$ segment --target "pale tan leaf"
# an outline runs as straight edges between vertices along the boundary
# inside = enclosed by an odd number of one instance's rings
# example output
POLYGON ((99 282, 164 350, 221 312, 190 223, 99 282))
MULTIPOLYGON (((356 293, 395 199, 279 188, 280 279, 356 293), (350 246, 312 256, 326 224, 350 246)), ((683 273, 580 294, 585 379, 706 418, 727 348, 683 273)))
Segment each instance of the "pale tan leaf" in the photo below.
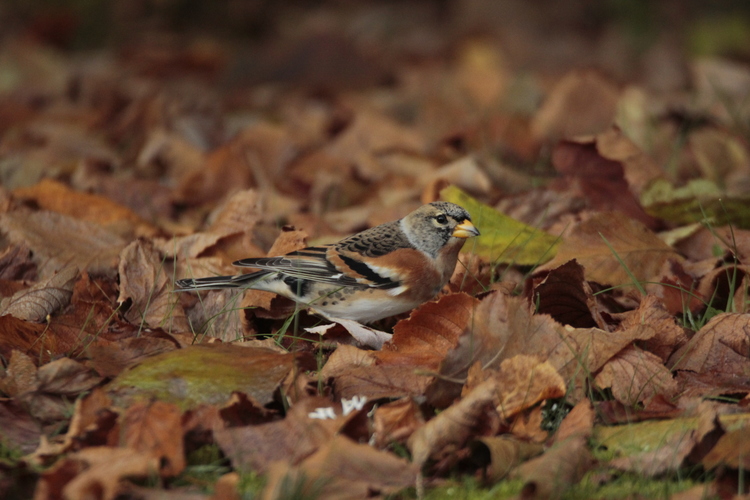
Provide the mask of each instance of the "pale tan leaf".
POLYGON ((136 240, 126 247, 121 254, 119 267, 120 283, 120 292, 117 303, 129 302, 129 307, 125 313, 125 318, 133 324, 184 332, 190 331, 190 326, 187 321, 184 311, 178 301, 179 297, 172 292, 172 280, 163 264, 161 257, 150 242, 143 240, 136 240))
POLYGON ((114 277, 120 251, 127 244, 120 236, 95 224, 52 212, 17 210, 0 215, 0 228, 7 236, 12 243, 25 244, 34 252, 34 260, 38 266, 38 272, 41 279, 46 279, 54 275, 56 271, 65 267, 76 267, 94 274, 103 274, 114 277))
POLYGON ((669 397, 677 393, 677 384, 669 370, 656 355, 631 345, 622 350, 607 362, 595 379, 595 383, 601 388, 611 388, 615 399, 626 405, 633 405, 647 400, 658 394, 669 397))
POLYGON ((35 284, 30 288, 18 292, 9 298, 3 299, 0 303, 0 314, 10 314, 19 319, 38 322, 44 321, 46 317, 63 308, 69 304, 73 293, 73 287, 78 274, 78 269, 74 267, 66 267, 46 280, 35 284))
POLYGON ((672 369, 693 371, 699 373, 706 373, 715 372, 730 373, 735 377, 740 374, 746 377, 750 375, 750 359, 735 350, 732 345, 738 346, 747 341, 750 330, 750 314, 724 313, 714 317, 685 344, 672 355, 669 362, 672 369))
POLYGON ((441 453, 449 446, 453 447, 463 445, 469 438, 480 421, 487 418, 488 412, 493 412, 498 400, 499 385, 497 380, 489 379, 476 387, 467 395, 457 403, 442 412, 414 432, 408 440, 407 444, 412 454, 412 461, 419 466, 424 465, 428 459, 441 453))
POLYGON ((182 413, 179 408, 175 405, 159 401, 153 402, 138 402, 128 407, 121 419, 121 445, 149 455, 158 459, 162 466, 160 471, 163 476, 174 476, 180 473, 186 466, 183 431, 181 423, 182 413))
POLYGON ((586 280, 608 285, 633 285, 631 273, 639 283, 657 280, 662 265, 668 258, 680 262, 684 259, 652 232, 640 223, 617 212, 601 212, 573 227, 568 235, 562 242, 554 259, 540 267, 540 269, 553 269, 572 259, 576 259, 584 268, 586 280))
POLYGON ((541 362, 535 357, 523 355, 517 355, 502 362, 497 377, 499 392, 499 402, 496 408, 498 414, 507 419, 543 400, 560 398, 564 396, 566 392, 565 382, 552 365, 547 361, 541 362))

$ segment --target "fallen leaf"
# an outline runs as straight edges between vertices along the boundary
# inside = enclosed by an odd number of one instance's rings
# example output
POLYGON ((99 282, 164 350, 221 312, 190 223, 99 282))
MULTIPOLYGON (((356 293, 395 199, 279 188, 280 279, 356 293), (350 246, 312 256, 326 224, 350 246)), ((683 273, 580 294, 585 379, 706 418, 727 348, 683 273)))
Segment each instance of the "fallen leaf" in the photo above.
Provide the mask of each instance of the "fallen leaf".
POLYGON ((532 293, 532 300, 537 306, 537 314, 547 314, 563 325, 568 325, 578 328, 587 328, 596 326, 603 327, 605 322, 601 319, 590 285, 584 281, 584 270, 574 259, 550 271, 534 289, 532 293))
POLYGON ((187 321, 184 311, 178 302, 178 296, 172 293, 172 279, 166 275, 167 271, 163 264, 163 259, 150 242, 143 240, 136 240, 126 247, 121 254, 119 267, 120 285, 120 293, 117 300, 119 304, 129 303, 124 315, 129 322, 138 325, 146 325, 153 328, 163 328, 180 332, 190 332, 190 326, 187 321))
POLYGON ((245 392, 264 405, 272 401, 274 393, 281 382, 294 367, 294 356, 290 354, 280 354, 267 349, 242 347, 229 344, 207 344, 188 347, 150 357, 131 369, 121 374, 107 386, 108 394, 119 404, 125 405, 132 400, 153 398, 176 404, 184 411, 200 404, 224 404, 234 392, 245 392))
POLYGON ((555 435, 555 442, 562 442, 571 437, 582 437, 587 440, 593 435, 593 427, 596 417, 596 413, 590 400, 586 399, 581 399, 570 411, 563 419, 555 435))
POLYGON ((89 390, 96 386, 101 382, 102 378, 81 363, 69 358, 61 358, 40 366, 36 373, 36 377, 38 381, 38 391, 53 394, 68 395, 73 396, 89 390))
POLYGON ((497 483, 508 475, 512 469, 527 460, 542 453, 545 449, 542 444, 526 442, 510 436, 494 436, 490 437, 484 437, 470 443, 472 461, 488 469, 488 478, 491 484, 497 483))
POLYGON ((507 263, 519 265, 537 265, 550 259, 555 255, 558 245, 557 238, 535 227, 529 226, 498 212, 491 207, 478 201, 454 186, 450 186, 440 192, 441 198, 447 201, 455 203, 465 208, 471 214, 473 224, 480 230, 481 234, 464 247, 465 253, 469 251, 483 257, 493 263, 507 263))
POLYGON ((33 254, 26 244, 13 244, 9 245, 5 248, 0 256, 0 279, 5 280, 36 280, 36 265, 33 261, 33 254))
POLYGON ((533 118, 531 127, 533 135, 539 140, 552 141, 558 139, 602 132, 612 124, 615 117, 620 91, 615 84, 598 72, 590 70, 585 71, 575 70, 564 75, 550 93, 542 106, 533 118))
POLYGON ((282 460, 294 465, 299 463, 331 440, 355 414, 344 417, 341 404, 332 403, 329 399, 320 397, 304 398, 293 406, 283 420, 257 425, 214 429, 214 438, 224 454, 230 459, 234 468, 240 471, 253 471, 264 474, 273 462, 282 460))
POLYGON ((14 244, 26 244, 34 253, 34 260, 37 265, 40 279, 50 278, 59 270, 65 267, 76 267, 94 274, 114 275, 119 253, 126 243, 121 237, 95 224, 52 212, 17 210, 0 215, 0 228, 14 244))
POLYGON ((587 447, 586 439, 580 436, 574 436, 562 441, 558 442, 540 456, 532 459, 520 466, 514 474, 525 482, 519 497, 523 499, 557 499, 562 497, 569 488, 581 480, 585 473, 593 466, 594 460, 587 447))
POLYGON ((610 461, 610 465, 622 470, 629 470, 650 477, 678 469, 695 448, 705 437, 715 433, 717 422, 716 411, 704 406, 699 412, 697 417, 657 421, 650 421, 613 427, 595 427, 594 441, 617 454, 617 458, 610 461))
POLYGON ((415 484, 418 470, 414 465, 390 453, 377 450, 366 444, 358 444, 343 436, 335 436, 315 453, 296 467, 290 467, 289 463, 276 463, 269 469, 268 480, 262 498, 268 500, 282 497, 290 486, 296 491, 309 492, 321 498, 336 500, 355 500, 377 494, 392 494, 415 484))
POLYGON ((747 199, 745 195, 737 196, 729 196, 712 181, 703 178, 689 180, 685 185, 677 187, 664 179, 655 180, 641 195, 641 204, 650 215, 681 225, 696 223, 708 218, 712 225, 719 226, 729 224, 744 229, 750 229, 750 216, 747 212, 747 199))
POLYGON ((554 259, 540 267, 540 270, 553 269, 572 259, 576 259, 583 267, 586 280, 612 286, 633 285, 633 277, 639 284, 657 280, 661 265, 669 258, 679 262, 683 260, 675 251, 659 239, 658 236, 636 221, 616 212, 595 213, 590 219, 575 225, 563 241, 554 259))
POLYGON ((8 447, 11 451, 19 451, 24 454, 31 453, 38 446, 42 430, 41 424, 28 413, 17 401, 11 400, 0 401, 0 439, 4 446, 8 447))
POLYGON ((732 348, 733 345, 740 345, 747 340, 750 318, 747 314, 731 313, 724 313, 714 317, 704 326, 684 345, 671 356, 669 364, 673 370, 690 370, 698 373, 721 372, 736 374, 750 375, 750 360, 747 355, 732 348))
POLYGON ((736 430, 728 432, 720 437, 718 441, 711 451, 703 458, 702 464, 708 469, 712 469, 724 465, 736 469, 744 470, 750 467, 750 426, 747 425, 736 430))
POLYGON ((534 356, 517 355, 501 362, 497 377, 498 396, 499 402, 496 407, 498 414, 506 420, 518 413, 533 406, 543 400, 561 398, 566 394, 566 387, 565 382, 555 369, 548 361, 541 362, 534 356))
POLYGON ((646 350, 658 356, 662 361, 666 362, 674 351, 686 343, 688 339, 685 329, 678 325, 673 316, 667 311, 662 303, 656 296, 649 294, 641 300, 639 307, 633 311, 625 313, 620 328, 626 330, 636 327, 652 328, 655 334, 649 338, 640 340, 638 344, 646 350))
POLYGON ((186 466, 183 431, 181 423, 182 413, 176 405, 160 401, 148 402, 139 401, 128 407, 121 418, 121 446, 132 449, 157 459, 160 466, 161 476, 170 477, 178 475, 186 466))
POLYGON ((657 356, 631 345, 619 352, 606 363, 593 381, 601 388, 611 388, 614 398, 626 405, 635 405, 651 398, 658 394, 670 397, 677 393, 677 384, 670 371, 657 356))
POLYGON ((418 406, 412 398, 401 398, 401 399, 378 406, 377 407, 373 416, 373 439, 377 447, 384 448, 390 444, 395 443, 404 443, 414 432, 418 428, 424 424, 424 419, 418 406))
POLYGON ((177 347, 174 342, 167 339, 150 336, 143 336, 139 337, 133 337, 115 341, 110 341, 99 339, 87 347, 86 351, 88 359, 85 364, 95 370, 103 377, 115 377, 128 367, 132 366, 149 357, 176 349, 177 347))
POLYGON ((471 436, 482 420, 487 419, 487 414, 493 411, 497 404, 499 384, 497 380, 489 379, 476 387, 457 403, 443 411, 414 432, 407 441, 407 445, 412 454, 412 462, 421 468, 431 457, 435 458, 451 449, 463 445, 471 436))
POLYGON ((391 339, 376 356, 380 364, 420 366, 426 369, 436 369, 447 353, 456 346, 459 338, 471 317, 473 308, 478 304, 477 300, 464 293, 458 293, 441 296, 437 301, 428 302, 413 311, 408 319, 399 322, 394 328, 394 333, 391 339))
POLYGON ((62 498, 97 498, 103 500, 114 500, 118 493, 120 480, 134 477, 145 478, 157 473, 159 466, 158 459, 128 448, 90 447, 72 454, 41 475, 34 498, 43 499, 61 498, 58 493, 62 492, 62 498))
POLYGON ((615 334, 594 328, 587 329, 564 327, 546 315, 534 315, 525 299, 496 291, 484 297, 476 308, 467 328, 461 337, 459 345, 447 355, 441 367, 441 374, 452 380, 465 378, 468 368, 478 361, 484 369, 499 365, 504 360, 519 354, 534 356, 543 361, 548 361, 574 391, 568 395, 575 402, 583 396, 582 389, 586 376, 599 370, 609 359, 635 340, 651 339, 655 331, 639 326, 615 334))
POLYGON ((24 200, 32 201, 42 209, 70 216, 76 219, 94 223, 114 231, 125 237, 132 236, 154 236, 158 231, 156 227, 146 221, 129 209, 102 196, 84 192, 76 191, 57 181, 48 178, 31 187, 19 188, 13 191, 13 195, 24 200))
POLYGON ((353 164, 361 177, 369 181, 383 180, 383 171, 379 166, 378 155, 384 152, 397 150, 418 153, 425 150, 425 141, 415 130, 406 128, 387 117, 373 112, 359 112, 347 128, 324 148, 325 152, 334 157, 345 160, 353 164))

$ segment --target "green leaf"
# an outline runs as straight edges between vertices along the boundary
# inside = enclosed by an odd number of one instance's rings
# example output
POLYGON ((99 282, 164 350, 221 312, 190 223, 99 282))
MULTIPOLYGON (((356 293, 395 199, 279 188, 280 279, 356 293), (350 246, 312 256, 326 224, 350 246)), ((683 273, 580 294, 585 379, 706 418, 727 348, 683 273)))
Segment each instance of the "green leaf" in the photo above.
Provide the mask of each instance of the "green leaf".
POLYGON ((156 399, 177 404, 183 410, 192 409, 201 404, 212 404, 221 405, 227 402, 234 391, 248 394, 261 405, 267 404, 282 381, 294 367, 294 355, 274 352, 268 349, 238 346, 231 344, 206 344, 191 346, 151 357, 115 378, 107 387, 108 393, 121 406, 126 406, 137 399, 156 399))
POLYGON ((482 234, 463 248, 487 259, 494 263, 510 263, 518 265, 537 265, 550 260, 555 255, 559 242, 558 238, 543 231, 506 216, 487 205, 480 202, 455 186, 450 186, 440 191, 441 198, 464 207, 470 213, 473 222, 482 234))
POLYGON ((641 204, 650 215, 681 225, 685 225, 702 221, 707 218, 710 223, 716 225, 723 225, 730 224, 745 229, 750 228, 750 205, 747 198, 740 198, 727 195, 714 182, 703 179, 695 179, 680 187, 675 187, 666 180, 660 179, 653 182, 644 192, 641 196, 641 204))

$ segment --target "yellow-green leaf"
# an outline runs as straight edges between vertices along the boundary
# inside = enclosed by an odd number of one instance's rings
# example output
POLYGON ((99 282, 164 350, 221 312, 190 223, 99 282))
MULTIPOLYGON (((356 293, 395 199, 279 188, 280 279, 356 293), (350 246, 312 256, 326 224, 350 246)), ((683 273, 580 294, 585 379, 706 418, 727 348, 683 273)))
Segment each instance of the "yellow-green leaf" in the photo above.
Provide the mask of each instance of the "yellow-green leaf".
POLYGON ((440 191, 441 198, 464 207, 470 214, 474 223, 481 233, 479 237, 475 238, 466 245, 464 249, 488 259, 494 263, 510 263, 520 265, 535 265, 543 263, 549 260, 555 255, 559 242, 558 238, 543 231, 506 216, 487 205, 480 202, 455 186, 450 186, 440 191))
POLYGON ((237 346, 233 344, 206 344, 192 346, 160 354, 147 359, 138 365, 122 373, 108 385, 108 394, 121 406, 127 406, 137 399, 155 399, 177 404, 183 410, 191 409, 201 404, 212 404, 221 405, 228 401, 233 392, 244 392, 262 405, 272 401, 274 393, 282 381, 294 367, 294 356, 290 354, 281 354, 268 349, 237 346))
POLYGON ((706 219, 714 225, 723 225, 730 224, 745 229, 750 227, 750 206, 747 198, 727 195, 714 182, 703 179, 696 179, 689 182, 684 186, 676 187, 664 179, 659 179, 652 183, 641 196, 641 203, 648 214, 682 225, 700 222, 706 219))

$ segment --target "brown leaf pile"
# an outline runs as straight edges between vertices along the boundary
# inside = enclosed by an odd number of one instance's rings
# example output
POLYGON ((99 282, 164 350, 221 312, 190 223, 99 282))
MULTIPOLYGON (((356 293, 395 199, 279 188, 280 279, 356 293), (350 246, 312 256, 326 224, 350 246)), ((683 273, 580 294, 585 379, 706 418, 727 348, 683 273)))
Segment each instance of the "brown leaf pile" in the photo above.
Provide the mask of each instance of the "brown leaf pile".
MULTIPOLYGON (((409 498, 456 476, 474 476, 486 486, 515 477, 520 498, 561 498, 583 482, 605 484, 624 474, 663 478, 700 470, 700 485, 679 497, 746 495, 750 432, 750 148, 747 47, 701 59, 685 57, 673 37, 657 37, 646 53, 629 48, 615 21, 596 36, 583 28, 593 6, 536 9, 519 0, 499 2, 317 2, 315 7, 256 6, 217 1, 222 36, 195 39, 175 29, 129 38, 148 17, 137 5, 112 7, 114 45, 94 55, 69 48, 92 23, 86 11, 3 8, 0 17, 12 27, 0 41, 0 302, 0 498, 60 499, 171 498, 236 499, 254 473, 266 480, 257 498, 409 498), (499 211, 559 238, 555 253, 533 267, 497 263, 474 253, 469 241, 451 280, 439 297, 402 316, 367 325, 344 321, 330 324, 283 298, 254 290, 174 294, 174 279, 236 273, 230 262, 323 244, 402 215, 433 200, 450 184, 499 211), (226 32, 252 19, 271 28, 240 45, 226 32), (214 476, 200 475, 210 463, 214 476)), ((216 28, 213 9, 200 21, 216 28)))

